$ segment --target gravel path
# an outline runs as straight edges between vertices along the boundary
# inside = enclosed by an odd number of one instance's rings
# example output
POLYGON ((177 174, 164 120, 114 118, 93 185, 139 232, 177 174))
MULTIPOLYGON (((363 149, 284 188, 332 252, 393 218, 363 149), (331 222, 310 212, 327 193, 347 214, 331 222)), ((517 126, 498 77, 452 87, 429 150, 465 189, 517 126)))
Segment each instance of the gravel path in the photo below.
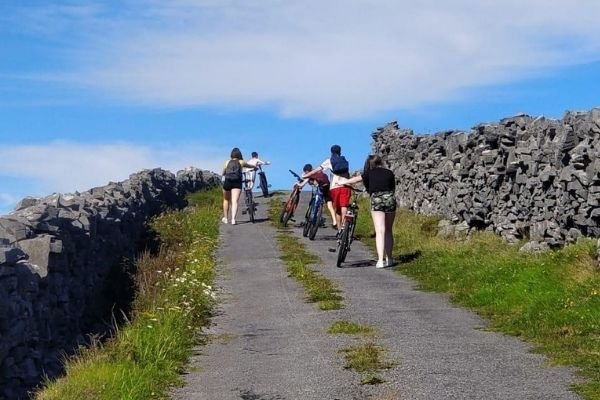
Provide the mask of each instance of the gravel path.
MULTIPOLYGON (((545 357, 530 353, 532 347, 517 339, 486 331, 485 322, 471 312, 450 305, 443 295, 417 291, 413 282, 388 269, 376 270, 370 252, 360 243, 355 242, 344 268, 335 268, 335 254, 328 250, 336 245, 331 230, 322 228, 313 242, 303 239, 322 260, 318 270, 339 284, 345 299, 345 309, 338 311, 323 312, 303 302, 303 292, 286 273, 274 240, 275 230, 267 222, 222 226, 223 245, 218 256, 222 267, 219 281, 224 301, 210 331, 215 338, 210 345, 200 347, 185 378, 186 386, 173 393, 177 399, 205 399, 286 400, 307 399, 322 400, 383 399, 580 399, 568 389, 574 377, 569 369, 546 366, 545 357), (332 336, 324 333, 332 321, 347 319, 374 326, 379 333, 375 341, 388 350, 388 359, 396 363, 396 367, 379 373, 387 382, 376 386, 360 386, 358 375, 343 368, 343 363, 337 350, 356 339, 332 336)), ((259 198, 259 218, 265 218, 267 204, 259 198)), ((294 233, 301 237, 300 229, 295 228, 294 233)))

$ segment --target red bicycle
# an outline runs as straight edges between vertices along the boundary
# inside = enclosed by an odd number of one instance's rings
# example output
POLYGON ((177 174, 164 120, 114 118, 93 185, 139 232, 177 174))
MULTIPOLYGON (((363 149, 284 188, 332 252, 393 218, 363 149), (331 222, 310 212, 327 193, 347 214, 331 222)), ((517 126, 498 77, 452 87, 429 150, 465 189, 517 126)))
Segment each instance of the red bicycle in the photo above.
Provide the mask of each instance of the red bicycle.
MULTIPOLYGON (((300 199, 300 195, 301 189, 295 184, 292 192, 289 197, 285 204, 280 217, 280 222, 283 226, 287 226, 288 222, 293 216, 297 208, 300 199)), ((300 176, 291 170, 288 171, 299 181, 297 182, 302 182, 303 180, 300 176)))

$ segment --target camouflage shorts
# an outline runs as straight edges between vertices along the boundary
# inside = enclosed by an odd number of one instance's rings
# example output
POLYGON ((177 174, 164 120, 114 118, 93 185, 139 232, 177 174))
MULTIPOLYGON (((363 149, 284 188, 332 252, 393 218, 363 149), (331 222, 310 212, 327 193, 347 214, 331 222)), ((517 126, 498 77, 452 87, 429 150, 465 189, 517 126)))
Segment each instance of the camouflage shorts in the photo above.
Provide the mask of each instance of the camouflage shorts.
POLYGON ((394 192, 390 191, 388 192, 376 192, 371 195, 371 211, 382 211, 387 213, 396 212, 396 202, 394 192))

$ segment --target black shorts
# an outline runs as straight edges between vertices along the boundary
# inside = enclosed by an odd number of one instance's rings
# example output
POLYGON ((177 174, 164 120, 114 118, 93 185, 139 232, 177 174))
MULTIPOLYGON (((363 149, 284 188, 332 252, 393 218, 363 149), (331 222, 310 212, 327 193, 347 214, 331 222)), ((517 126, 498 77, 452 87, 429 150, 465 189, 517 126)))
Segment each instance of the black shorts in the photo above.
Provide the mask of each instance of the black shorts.
POLYGON ((330 194, 330 186, 328 185, 323 185, 325 186, 320 186, 320 189, 323 196, 324 201, 327 202, 332 201, 330 194))
POLYGON ((225 181, 223 183, 223 188, 225 191, 229 191, 233 189, 242 189, 242 181, 240 180, 233 180, 225 179, 225 181))

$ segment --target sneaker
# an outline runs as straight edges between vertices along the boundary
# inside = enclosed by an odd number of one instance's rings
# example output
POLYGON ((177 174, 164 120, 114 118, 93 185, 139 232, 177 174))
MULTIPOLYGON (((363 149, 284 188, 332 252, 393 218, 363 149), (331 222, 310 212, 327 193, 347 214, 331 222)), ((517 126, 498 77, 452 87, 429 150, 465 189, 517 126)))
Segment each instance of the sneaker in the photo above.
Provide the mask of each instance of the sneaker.
POLYGON ((223 217, 221 220, 221 221, 223 224, 227 224, 228 222, 227 218, 223 217))
POLYGON ((383 260, 378 260, 376 264, 376 268, 384 268, 386 266, 383 260))
POLYGON ((236 225, 236 220, 234 219, 232 219, 231 222, 232 225, 236 225))
POLYGON ((387 258, 385 262, 385 265, 386 267, 390 267, 394 265, 394 263, 393 258, 387 258))

